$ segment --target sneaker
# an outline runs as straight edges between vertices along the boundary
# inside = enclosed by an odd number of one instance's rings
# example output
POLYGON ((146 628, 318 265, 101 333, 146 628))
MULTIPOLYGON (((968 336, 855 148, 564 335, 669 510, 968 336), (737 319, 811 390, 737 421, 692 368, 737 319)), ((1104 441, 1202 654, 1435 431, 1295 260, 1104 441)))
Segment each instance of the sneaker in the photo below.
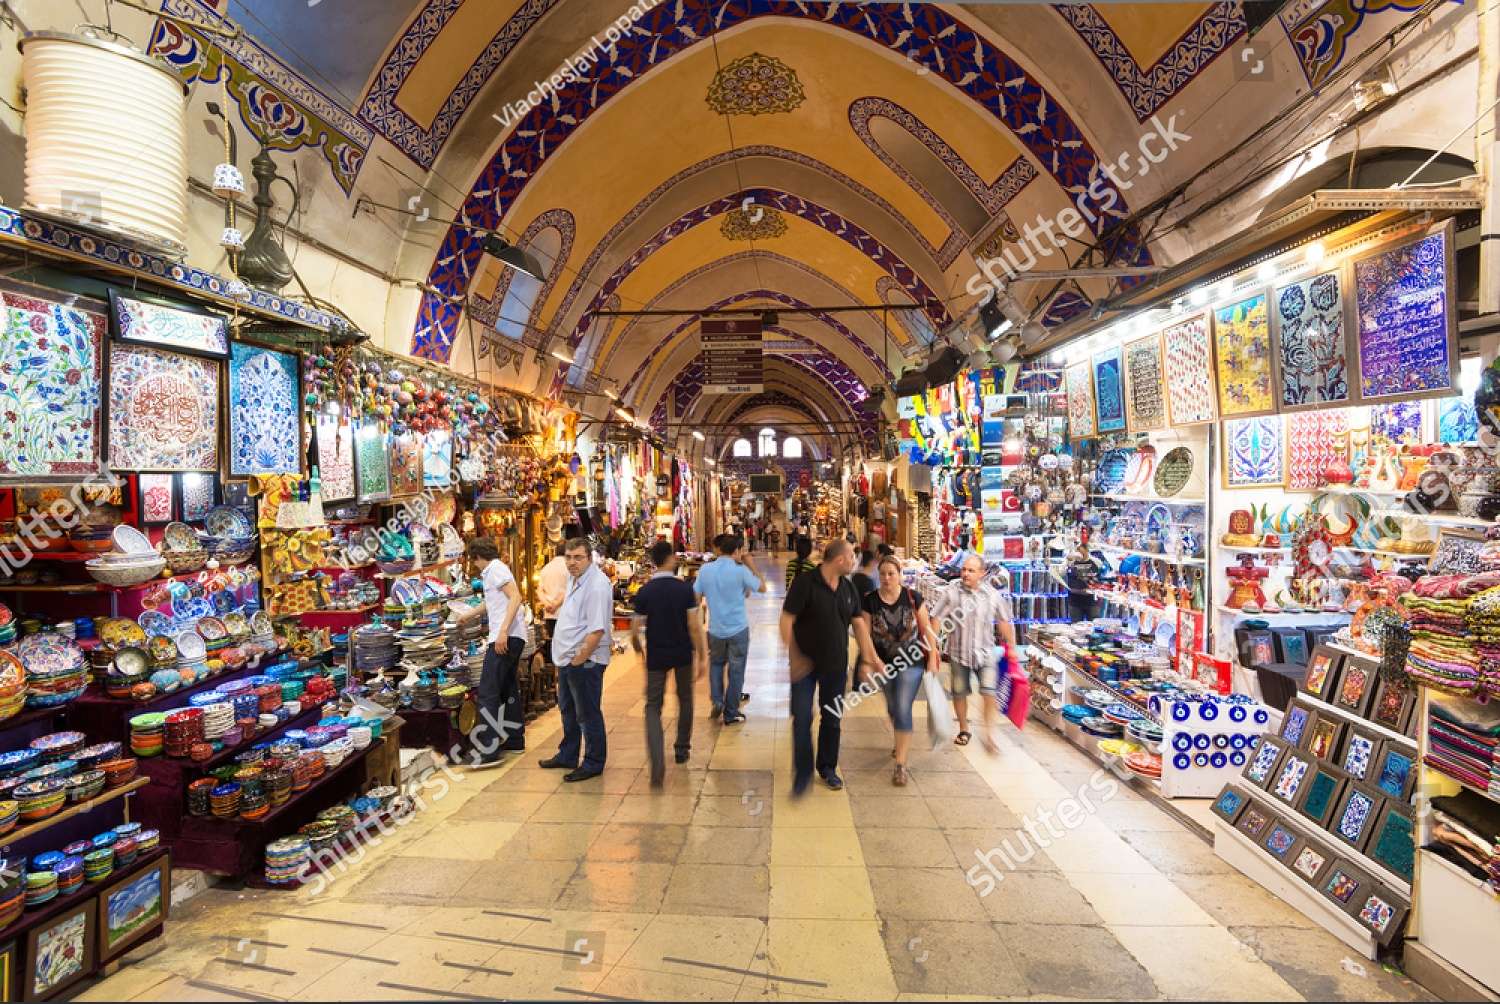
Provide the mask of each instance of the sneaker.
POLYGON ((497 768, 503 766, 505 762, 504 757, 497 757, 492 759, 487 759, 473 760, 465 765, 468 770, 475 771, 479 771, 497 768))
POLYGON ((725 726, 740 724, 746 721, 746 715, 739 713, 733 714, 735 715, 725 717, 724 722, 725 726))
POLYGON ((822 774, 822 779, 829 789, 837 791, 843 789, 844 783, 836 772, 831 770, 826 773, 822 774))
POLYGON ((689 754, 685 753, 675 753, 675 763, 680 765, 689 762, 689 754))
POLYGON ((794 778, 791 794, 793 798, 799 798, 805 794, 810 784, 811 779, 811 775, 801 775, 794 778))
POLYGON ((721 717, 723 712, 723 705, 716 703, 711 706, 710 715, 710 719, 721 717))
POLYGON ((900 787, 905 786, 909 783, 910 777, 908 770, 904 765, 898 764, 895 767, 892 779, 893 785, 900 787))

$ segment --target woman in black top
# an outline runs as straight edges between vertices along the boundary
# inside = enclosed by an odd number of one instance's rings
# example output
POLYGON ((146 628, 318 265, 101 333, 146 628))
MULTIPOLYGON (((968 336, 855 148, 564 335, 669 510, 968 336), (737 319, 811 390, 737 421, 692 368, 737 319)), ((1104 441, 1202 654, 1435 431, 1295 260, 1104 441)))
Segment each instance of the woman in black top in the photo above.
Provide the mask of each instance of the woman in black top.
POLYGON ((900 561, 892 555, 881 560, 878 567, 879 587, 865 595, 863 602, 871 621, 870 628, 874 647, 883 664, 880 674, 895 735, 893 785, 905 786, 910 778, 906 765, 913 727, 913 707, 924 667, 935 676, 938 672, 938 644, 922 596, 902 586, 900 561))

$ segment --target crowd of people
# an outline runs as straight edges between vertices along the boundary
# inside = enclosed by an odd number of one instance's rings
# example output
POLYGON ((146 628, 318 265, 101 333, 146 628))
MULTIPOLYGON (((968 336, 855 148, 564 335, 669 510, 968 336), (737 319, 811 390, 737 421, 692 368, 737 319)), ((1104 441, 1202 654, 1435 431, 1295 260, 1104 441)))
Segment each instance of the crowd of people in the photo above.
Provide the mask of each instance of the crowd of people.
MULTIPOLYGON (((980 742, 989 753, 997 753, 999 651, 1016 644, 1008 597, 987 581, 984 561, 968 554, 959 577, 942 588, 930 603, 903 583, 901 562, 888 545, 858 551, 852 536, 829 539, 814 562, 812 537, 794 523, 779 628, 787 652, 794 753, 793 795, 803 795, 816 774, 829 789, 840 790, 839 751, 845 696, 854 685, 881 689, 894 733, 892 784, 907 785, 914 705, 926 673, 937 681, 943 659, 949 663, 948 695, 957 724, 955 745, 972 741, 967 699, 977 688, 981 699, 980 742), (854 677, 850 675, 851 637, 855 654, 854 677)), ((656 571, 633 598, 630 639, 646 665, 646 731, 652 786, 663 786, 666 767, 661 713, 669 677, 680 704, 674 750, 677 765, 690 761, 695 683, 708 673, 711 717, 729 728, 744 722, 745 672, 751 641, 746 601, 769 587, 749 558, 757 534, 775 550, 781 534, 774 527, 759 526, 748 537, 726 532, 714 540, 715 555, 690 583, 677 575, 678 554, 672 542, 658 541, 648 552, 656 571)), ((563 735, 556 753, 540 761, 542 768, 565 770, 564 781, 579 782, 602 774, 608 753, 601 703, 603 680, 612 652, 613 590, 585 538, 568 539, 539 574, 538 593, 557 676, 563 735)), ((475 540, 468 551, 478 563, 491 630, 480 688, 475 748, 490 751, 470 764, 479 769, 500 764, 502 743, 476 741, 483 731, 506 722, 515 698, 517 665, 529 630, 516 580, 491 541, 475 540)))

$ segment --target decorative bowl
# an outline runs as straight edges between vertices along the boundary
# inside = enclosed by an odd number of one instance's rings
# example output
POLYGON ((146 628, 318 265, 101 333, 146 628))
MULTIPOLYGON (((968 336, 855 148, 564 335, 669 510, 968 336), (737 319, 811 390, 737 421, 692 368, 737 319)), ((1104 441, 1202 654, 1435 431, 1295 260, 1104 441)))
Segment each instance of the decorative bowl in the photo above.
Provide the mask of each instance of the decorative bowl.
POLYGON ((166 566, 166 560, 160 556, 133 562, 106 562, 96 559, 85 562, 85 570, 97 581, 116 587, 127 587, 141 584, 158 576, 166 566))

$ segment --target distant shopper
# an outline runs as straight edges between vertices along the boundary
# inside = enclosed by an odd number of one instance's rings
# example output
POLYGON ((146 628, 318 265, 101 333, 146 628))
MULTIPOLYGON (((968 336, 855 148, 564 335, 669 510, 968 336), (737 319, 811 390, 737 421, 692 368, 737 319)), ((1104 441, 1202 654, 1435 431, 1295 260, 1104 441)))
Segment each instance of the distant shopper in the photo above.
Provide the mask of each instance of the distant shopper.
POLYGON ((675 763, 685 764, 690 756, 694 679, 701 678, 707 667, 708 651, 694 587, 676 575, 678 557, 671 544, 661 540, 651 548, 650 557, 657 570, 634 597, 631 639, 636 652, 644 650, 647 674, 645 718, 648 749, 651 764, 650 783, 654 788, 663 785, 665 768, 661 714, 668 675, 674 676, 679 709, 675 749, 675 763), (644 647, 640 634, 645 631, 644 647))
POLYGON ((877 546, 876 550, 879 557, 882 560, 886 558, 895 556, 895 551, 893 547, 887 543, 882 542, 877 546))
POLYGON ((695 592, 705 600, 709 611, 708 637, 711 714, 716 717, 722 713, 724 725, 734 725, 746 720, 738 705, 750 696, 742 692, 749 642, 749 626, 745 600, 752 592, 767 592, 767 584, 743 559, 744 542, 740 537, 725 535, 718 539, 718 556, 700 569, 693 587, 695 592))
POLYGON ((777 526, 773 524, 768 532, 770 552, 774 558, 778 552, 782 535, 781 530, 777 526))
POLYGON ((480 574, 489 629, 480 684, 477 697, 479 721, 469 735, 473 752, 470 766, 475 769, 495 767, 503 763, 502 748, 516 738, 508 734, 512 722, 519 728, 523 721, 518 702, 517 669, 527 638, 527 622, 521 614, 523 602, 513 573, 499 557, 498 547, 492 537, 478 537, 467 542, 468 557, 484 564, 480 574))
POLYGON ((904 787, 909 781, 907 761, 913 728, 913 707, 924 670, 936 676, 939 670, 938 641, 921 595, 903 586, 901 563, 892 555, 879 560, 879 588, 864 597, 864 608, 870 619, 870 631, 875 651, 881 661, 884 693, 895 737, 893 752, 895 763, 892 783, 904 787))
POLYGON ((863 660, 873 669, 879 662, 870 640, 869 620, 853 584, 846 578, 853 569, 855 556, 847 541, 836 539, 826 546, 821 564, 812 572, 798 576, 786 594, 779 629, 789 654, 791 674, 791 706, 793 718, 794 767, 793 796, 803 795, 815 769, 828 787, 838 791, 844 784, 837 772, 843 697, 847 683, 848 637, 852 625, 863 660), (818 739, 815 756, 811 728, 815 692, 820 710, 818 739))
POLYGON ((818 564, 811 560, 812 544, 811 539, 805 536, 799 536, 796 540, 794 557, 788 561, 785 572, 785 586, 789 590, 795 578, 802 573, 816 569, 818 564))
POLYGON ((951 671, 950 690, 958 727, 955 743, 962 746, 969 742, 967 698, 976 682, 980 693, 984 726, 981 742, 989 753, 999 752, 993 732, 998 713, 996 697, 998 674, 997 645, 1015 645, 1015 637, 1010 608, 1006 595, 986 581, 984 561, 972 552, 964 559, 959 579, 949 583, 935 598, 931 616, 952 626, 944 641, 951 671))
POLYGON ((877 557, 874 551, 866 550, 860 554, 859 566, 850 576, 851 580, 855 585, 862 599, 877 588, 877 557))
POLYGON ((563 726, 563 737, 556 755, 539 763, 544 768, 568 769, 563 781, 576 783, 602 774, 607 754, 605 729, 601 706, 603 675, 611 656, 611 630, 613 614, 613 588, 603 571, 593 562, 590 544, 580 537, 566 541, 563 552, 569 576, 565 599, 559 609, 551 648, 558 675, 558 706, 563 726))
POLYGON ((553 558, 547 562, 539 572, 537 586, 537 600, 542 609, 549 643, 555 629, 557 613, 567 595, 569 573, 567 563, 564 557, 564 545, 559 545, 553 558))

